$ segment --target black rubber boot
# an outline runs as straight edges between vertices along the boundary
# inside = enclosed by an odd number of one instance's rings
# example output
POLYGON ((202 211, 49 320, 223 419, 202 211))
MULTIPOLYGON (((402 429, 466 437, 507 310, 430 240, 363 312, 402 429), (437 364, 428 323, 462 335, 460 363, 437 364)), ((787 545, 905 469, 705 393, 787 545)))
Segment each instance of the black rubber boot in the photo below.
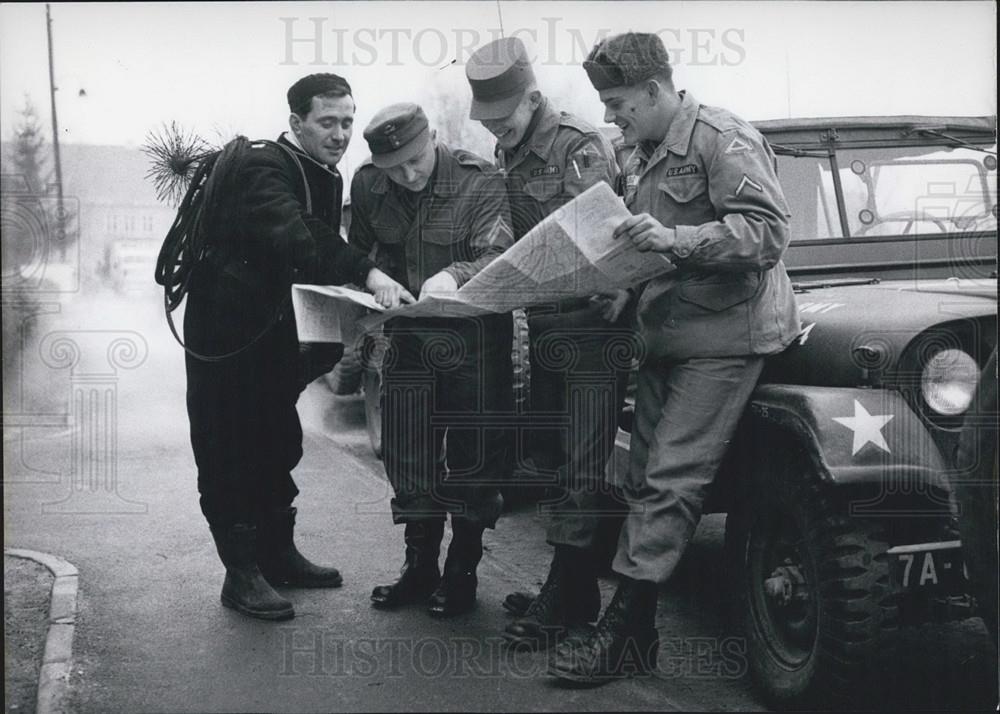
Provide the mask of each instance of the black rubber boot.
POLYGON ((471 611, 475 606, 478 581, 476 573, 476 569, 483 553, 482 542, 483 527, 462 518, 452 517, 453 536, 445 563, 443 577, 428 601, 428 613, 436 617, 449 617, 471 611))
POLYGON ((657 586, 653 582, 636 580, 623 576, 613 599, 605 611, 594 632, 587 639, 567 640, 557 647, 549 663, 549 674, 570 682, 593 685, 603 684, 618 678, 651 672, 655 669, 659 643, 655 623, 657 599, 657 586))
POLYGON ((598 617, 600 609, 600 593, 597 579, 593 567, 593 557, 588 551, 570 546, 557 545, 548 576, 539 593, 532 601, 522 617, 509 624, 502 635, 510 644, 535 649, 545 649, 567 635, 570 627, 591 622, 598 617))
POLYGON ((440 575, 438 560, 444 527, 444 520, 425 520, 406 523, 404 537, 406 545, 405 560, 399 579, 395 583, 375 587, 371 596, 372 606, 383 609, 392 609, 400 606, 426 601, 439 583, 440 575))
POLYGON ((273 585, 282 585, 305 588, 332 588, 342 586, 342 577, 336 568, 316 565, 303 556, 294 544, 294 526, 297 509, 293 507, 267 512, 261 517, 259 525, 260 533, 258 553, 258 564, 265 578, 273 585))
POLYGON ((252 617, 268 620, 282 620, 294 617, 293 605, 277 593, 262 575, 256 561, 256 528, 248 524, 236 524, 227 528, 211 528, 219 556, 226 568, 226 575, 221 594, 221 604, 252 617))

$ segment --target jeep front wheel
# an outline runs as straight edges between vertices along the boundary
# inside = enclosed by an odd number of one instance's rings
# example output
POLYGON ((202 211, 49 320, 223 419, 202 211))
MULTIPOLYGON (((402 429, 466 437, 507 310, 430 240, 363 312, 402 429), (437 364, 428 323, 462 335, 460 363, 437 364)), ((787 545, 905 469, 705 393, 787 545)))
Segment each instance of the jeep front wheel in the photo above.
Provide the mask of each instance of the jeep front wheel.
POLYGON ((886 556, 887 545, 872 522, 856 522, 847 515, 847 502, 836 504, 823 500, 815 488, 794 486, 790 477, 759 491, 768 495, 746 503, 729 515, 725 532, 733 623, 746 641, 750 673, 769 702, 776 707, 822 706, 839 708, 863 704, 880 635, 894 624, 896 613, 890 597, 890 574, 886 556))

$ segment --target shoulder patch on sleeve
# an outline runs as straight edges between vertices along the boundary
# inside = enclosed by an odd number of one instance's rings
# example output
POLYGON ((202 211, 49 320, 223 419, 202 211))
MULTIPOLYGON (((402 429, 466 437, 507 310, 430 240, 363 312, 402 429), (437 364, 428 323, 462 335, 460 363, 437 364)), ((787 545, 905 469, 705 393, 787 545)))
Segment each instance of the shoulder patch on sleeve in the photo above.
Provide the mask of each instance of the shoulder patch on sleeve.
POLYGON ((725 154, 734 154, 747 153, 752 151, 753 147, 749 140, 744 137, 738 132, 733 132, 727 135, 728 142, 723 152, 725 154))

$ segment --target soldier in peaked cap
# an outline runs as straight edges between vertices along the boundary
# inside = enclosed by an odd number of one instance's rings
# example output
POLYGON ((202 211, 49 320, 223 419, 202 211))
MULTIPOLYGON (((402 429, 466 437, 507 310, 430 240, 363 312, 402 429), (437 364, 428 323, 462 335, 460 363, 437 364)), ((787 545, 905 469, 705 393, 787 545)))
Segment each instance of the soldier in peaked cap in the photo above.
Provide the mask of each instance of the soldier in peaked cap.
POLYGON ((675 91, 668 56, 658 35, 629 33, 606 39, 594 48, 583 65, 605 108, 605 120, 621 127, 626 143, 638 144, 627 172, 637 178, 625 199, 633 215, 615 230, 615 238, 668 256, 678 269, 645 284, 636 310, 647 357, 639 369, 629 468, 623 490, 631 508, 623 526, 613 567, 620 577, 618 589, 590 637, 560 645, 550 663, 550 674, 572 681, 605 682, 630 670, 655 667, 658 640, 655 624, 658 584, 669 579, 698 523, 704 499, 762 369, 764 356, 783 350, 800 332, 791 286, 781 259, 789 239, 788 209, 774 170, 774 156, 765 139, 749 124, 728 111, 700 104, 689 92, 675 91))
MULTIPOLYGON (((600 608, 595 547, 602 511, 615 504, 606 496, 604 470, 610 456, 626 386, 633 334, 622 316, 630 295, 625 290, 595 299, 573 298, 554 304, 528 308, 530 351, 530 407, 521 445, 535 470, 557 476, 562 494, 552 506, 546 538, 555 551, 543 588, 521 617, 508 625, 503 636, 513 644, 544 648, 576 626, 596 619, 600 608), (568 348, 575 354, 572 365, 557 356, 568 348), (567 426, 549 427, 554 416, 567 418, 567 426), (599 405, 596 409, 573 408, 580 403, 599 405)), ((470 115, 496 137, 495 163, 505 172, 516 239, 521 237, 538 223, 598 181, 615 186, 618 173, 611 144, 595 127, 572 115, 558 110, 538 89, 526 48, 518 38, 504 38, 480 47, 467 62, 466 73, 473 93, 470 115)))
MULTIPOLYGON (((391 505, 394 524, 404 524, 405 560, 400 576, 394 583, 376 587, 370 597, 374 607, 389 609, 416 602, 426 603, 431 616, 449 616, 470 610, 475 602, 483 530, 494 527, 503 503, 497 485, 509 474, 509 438, 495 418, 512 414, 511 315, 505 314, 474 318, 432 317, 391 319, 384 326, 389 342, 382 373, 383 462, 395 494, 391 505), (450 512, 453 535, 441 575, 438 561, 445 520, 450 512)), ((348 241, 366 253, 373 252, 376 264, 421 298, 452 293, 513 243, 503 180, 487 161, 437 141, 421 108, 414 104, 396 104, 379 111, 363 133, 371 151, 371 161, 360 167, 351 185, 353 218, 348 241)))

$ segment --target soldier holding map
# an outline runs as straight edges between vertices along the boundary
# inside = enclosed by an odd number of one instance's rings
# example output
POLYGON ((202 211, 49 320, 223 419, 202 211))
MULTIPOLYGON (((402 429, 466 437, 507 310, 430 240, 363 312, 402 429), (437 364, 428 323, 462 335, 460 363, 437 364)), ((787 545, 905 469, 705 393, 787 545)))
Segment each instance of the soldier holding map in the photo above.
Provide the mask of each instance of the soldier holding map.
MULTIPOLYGON (((483 529, 494 527, 503 503, 497 486, 510 472, 507 424, 495 423, 510 418, 512 410, 512 315, 504 313, 477 317, 395 317, 384 323, 388 344, 382 375, 383 461, 395 495, 391 503, 393 522, 405 525, 405 561, 398 581, 374 588, 371 598, 374 607, 388 609, 425 602, 431 615, 449 616, 470 610, 475 602, 483 529), (453 535, 442 574, 438 562, 446 514, 450 513, 453 535)), ((420 298, 448 296, 513 243, 502 177, 484 159, 437 141, 420 106, 413 104, 396 104, 379 111, 363 133, 372 153, 371 162, 359 167, 351 187, 353 215, 348 242, 367 253, 374 252, 375 263, 420 298)))
POLYGON ((560 679, 594 683, 655 667, 658 639, 655 622, 658 586, 672 575, 699 521, 703 502, 763 367, 764 356, 782 351, 798 335, 799 323, 791 286, 781 259, 789 240, 788 209, 774 170, 774 156, 765 139, 751 125, 727 111, 701 104, 689 93, 675 90, 666 50, 656 34, 628 33, 608 38, 595 47, 583 65, 605 108, 605 120, 621 127, 626 142, 638 145, 627 174, 634 177, 625 200, 633 215, 615 229, 616 238, 652 255, 667 255, 677 269, 647 283, 638 300, 637 315, 646 357, 639 370, 629 469, 624 489, 631 510, 623 526, 613 567, 620 577, 617 592, 590 636, 559 646, 549 670, 560 679))
MULTIPOLYGON (((562 494, 555 503, 543 505, 552 514, 546 537, 555 553, 544 586, 523 616, 506 627, 504 635, 511 643, 543 648, 570 626, 595 620, 600 607, 594 547, 601 515, 604 471, 610 455, 627 379, 628 356, 622 358, 622 342, 625 354, 631 353, 628 327, 615 327, 629 299, 629 292, 620 289, 609 298, 574 297, 528 309, 530 352, 530 409, 520 445, 527 460, 543 475, 555 475, 562 494)), ((465 67, 473 98, 470 114, 496 137, 496 164, 505 171, 515 237, 519 239, 537 224, 599 181, 615 186, 618 173, 611 144, 596 128, 572 115, 557 110, 539 91, 525 45, 513 37, 494 41, 476 50, 465 67)))

